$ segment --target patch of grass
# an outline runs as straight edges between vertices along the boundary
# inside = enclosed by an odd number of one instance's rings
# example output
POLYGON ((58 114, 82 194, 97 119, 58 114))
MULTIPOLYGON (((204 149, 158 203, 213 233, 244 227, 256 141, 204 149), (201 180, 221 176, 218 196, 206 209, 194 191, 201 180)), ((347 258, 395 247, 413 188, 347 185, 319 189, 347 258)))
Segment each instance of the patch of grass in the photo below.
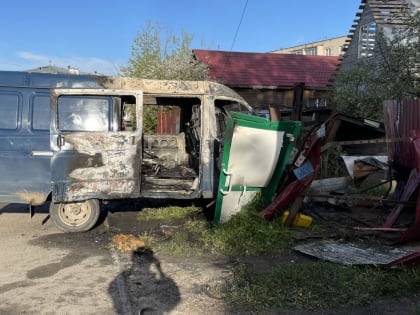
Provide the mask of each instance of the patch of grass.
POLYGON ((202 210, 200 208, 193 206, 184 207, 178 206, 168 206, 170 207, 152 208, 144 208, 138 215, 138 220, 164 220, 181 218, 185 218, 189 216, 194 216, 202 210))
POLYGON ((385 183, 383 185, 375 186, 375 185, 379 184, 377 183, 372 184, 367 181, 361 183, 360 186, 355 189, 355 193, 361 192, 366 195, 369 196, 380 197, 384 196, 387 192, 387 189, 385 183))
POLYGON ((193 207, 172 207, 156 209, 147 209, 139 215, 139 220, 151 220, 160 219, 167 223, 169 219, 176 219, 185 218, 183 225, 173 229, 173 233, 162 241, 155 240, 152 245, 154 249, 169 255, 182 255, 189 256, 210 253, 230 255, 247 255, 276 254, 281 253, 284 249, 289 247, 293 241, 291 232, 288 229, 281 226, 278 221, 269 222, 262 218, 258 212, 261 207, 261 202, 259 198, 255 198, 244 210, 231 218, 228 222, 215 226, 206 220, 199 208, 193 207))
MULTIPOLYGON (((294 263, 273 261, 264 269, 256 269, 249 265, 243 265, 233 270, 233 275, 223 288, 223 297, 234 306, 257 311, 272 307, 318 310, 332 307, 362 305, 382 297, 398 297, 420 291, 420 274, 413 268, 382 269, 371 266, 347 266, 323 261, 294 263)), ((161 220, 166 224, 168 219, 175 218, 177 226, 167 225, 164 233, 150 233, 140 237, 152 251, 168 255, 189 256, 208 254, 221 254, 235 256, 251 256, 274 255, 291 250, 297 230, 291 230, 281 226, 279 221, 268 222, 259 215, 260 205, 257 199, 245 209, 231 218, 228 222, 214 226, 206 220, 200 208, 192 207, 173 207, 147 210, 140 216, 141 220, 161 220)), ((353 237, 346 231, 339 232, 329 226, 315 224, 309 229, 322 235, 334 232, 339 234, 344 239, 353 237)))
POLYGON ((267 272, 258 272, 249 267, 242 266, 235 271, 232 280, 228 283, 227 298, 231 303, 251 308, 261 308, 269 306, 279 306, 306 309, 316 309, 341 306, 362 305, 380 297, 393 296, 401 296, 420 289, 420 275, 414 268, 382 269, 374 267, 346 266, 325 262, 309 262, 298 264, 281 264, 267 272))
POLYGON ((207 234, 208 224, 204 219, 200 220, 188 220, 168 238, 162 241, 155 241, 153 244, 153 248, 157 251, 169 255, 190 257, 207 253, 207 250, 205 246, 205 235, 207 234))
POLYGON ((153 236, 148 233, 144 233, 138 237, 140 238, 138 239, 142 240, 145 244, 146 248, 150 249, 153 245, 155 242, 155 240, 153 236))
POLYGON ((262 218, 255 210, 251 208, 243 211, 231 218, 228 222, 219 225, 213 228, 211 238, 208 244, 213 247, 215 251, 230 255, 249 255, 272 254, 278 254, 289 248, 293 241, 292 234, 289 229, 282 227, 278 221, 269 222, 262 218))
POLYGON ((267 222, 257 214, 250 211, 245 211, 233 217, 230 221, 223 224, 213 226, 203 218, 196 220, 187 220, 181 228, 174 232, 172 237, 164 241, 158 242, 154 242, 153 246, 156 250, 169 255, 181 255, 190 256, 209 253, 216 254, 233 255, 231 256, 270 254, 279 254, 289 247, 293 241, 291 232, 276 222, 267 222))

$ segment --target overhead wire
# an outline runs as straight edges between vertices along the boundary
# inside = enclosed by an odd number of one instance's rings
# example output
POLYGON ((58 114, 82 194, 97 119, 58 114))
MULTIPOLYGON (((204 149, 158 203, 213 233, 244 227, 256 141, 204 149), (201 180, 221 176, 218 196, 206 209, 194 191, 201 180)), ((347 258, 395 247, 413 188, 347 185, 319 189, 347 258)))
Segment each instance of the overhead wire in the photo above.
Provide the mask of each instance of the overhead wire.
POLYGON ((237 28, 235 33, 233 41, 231 47, 230 52, 232 52, 234 45, 236 41, 237 36, 239 32, 240 27, 244 17, 248 3, 248 0, 246 0, 244 7, 242 11, 241 17, 237 28))

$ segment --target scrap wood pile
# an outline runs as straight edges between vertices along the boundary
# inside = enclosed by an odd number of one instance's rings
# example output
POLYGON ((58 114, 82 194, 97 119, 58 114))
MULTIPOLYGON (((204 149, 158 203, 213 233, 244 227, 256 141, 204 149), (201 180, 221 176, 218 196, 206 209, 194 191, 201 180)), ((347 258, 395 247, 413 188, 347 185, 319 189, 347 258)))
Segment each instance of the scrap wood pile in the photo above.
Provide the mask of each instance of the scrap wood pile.
POLYGON ((320 167, 321 156, 320 149, 320 138, 321 140, 323 130, 319 128, 318 132, 315 132, 308 136, 305 142, 304 146, 299 155, 294 162, 285 173, 284 179, 277 189, 277 195, 272 203, 265 208, 262 212, 262 216, 268 220, 272 220, 275 215, 281 215, 293 204, 292 208, 288 211, 288 215, 285 221, 285 226, 291 226, 295 220, 303 200, 303 193, 308 188, 315 177, 320 167))
POLYGON ((319 131, 311 133, 306 139, 304 147, 285 172, 272 203, 261 212, 266 220, 272 220, 277 216, 287 213, 286 226, 291 226, 305 201, 309 200, 305 207, 311 209, 311 215, 321 214, 319 200, 322 205, 329 204, 333 210, 329 214, 333 221, 350 219, 354 230, 376 233, 381 235, 380 244, 360 243, 361 239, 356 243, 328 242, 316 242, 297 246, 296 250, 323 259, 350 264, 372 264, 387 267, 403 264, 416 264, 420 262, 420 250, 415 243, 407 243, 420 239, 420 100, 410 100, 406 101, 384 101, 384 124, 371 123, 375 130, 368 130, 365 125, 366 119, 356 119, 347 115, 337 115, 342 121, 331 119, 330 129, 327 124, 325 139, 321 139, 324 134, 319 131), (386 154, 380 158, 374 154, 363 156, 341 156, 346 166, 349 176, 340 178, 330 178, 316 179, 324 150, 337 145, 354 145, 363 146, 371 143, 384 145, 386 154), (359 189, 371 175, 378 172, 386 174, 385 179, 358 192, 358 196, 343 189, 353 185, 359 189), (368 190, 388 184, 387 191, 380 196, 364 195, 368 190), (367 201, 375 203, 373 207, 360 208, 358 213, 355 206, 358 202, 362 203, 367 201), (338 133, 342 136, 363 136, 366 138, 354 139, 335 139, 338 133), (392 241, 392 246, 386 245, 386 237, 392 241), (315 195, 313 187, 319 190, 315 195), (340 126, 346 130, 339 132, 340 126), (380 213, 381 217, 372 218, 380 213), (369 140, 369 135, 376 137, 369 140), (330 183, 337 186, 329 187, 330 183), (344 255, 337 255, 340 251, 344 255), (386 133, 385 138, 381 132, 386 133))
MULTIPOLYGON (((324 191, 323 200, 337 200, 352 201, 348 204, 355 204, 359 199, 361 203, 369 201, 375 203, 379 207, 384 207, 390 213, 376 226, 369 227, 371 231, 399 232, 400 241, 403 242, 420 239, 420 197, 418 193, 420 181, 420 127, 415 120, 408 128, 408 123, 391 128, 387 127, 387 140, 383 141, 388 147, 392 146, 391 154, 384 156, 385 160, 370 156, 358 157, 352 157, 351 163, 352 167, 349 171, 350 182, 346 181, 345 185, 351 184, 357 186, 372 174, 379 171, 387 174, 386 179, 381 181, 362 192, 363 193, 370 189, 388 184, 388 191, 382 196, 354 196, 350 194, 342 193, 337 194, 331 191, 324 191), (411 226, 403 228, 396 226, 398 218, 404 209, 409 209, 416 206, 415 216, 411 226), (394 132, 389 132, 390 128, 394 132), (404 158, 400 155, 404 153, 404 158), (396 191, 391 191, 392 187, 396 191)), ((281 216, 287 211, 287 220, 283 221, 286 226, 291 226, 301 210, 304 200, 315 200, 316 198, 304 198, 311 195, 310 188, 319 180, 315 180, 321 164, 322 148, 325 132, 321 127, 316 132, 312 132, 306 139, 304 147, 291 165, 286 170, 273 202, 262 211, 262 216, 268 220, 272 220, 276 217, 281 216)), ((388 110, 388 117, 385 121, 387 125, 399 122, 391 116, 398 110, 392 109, 395 111, 388 110)), ((419 118, 420 114, 412 114, 412 108, 406 112, 419 118)), ((403 116, 404 110, 399 109, 399 113, 403 116)), ((420 108, 418 101, 415 108, 420 108)), ((376 141, 364 141, 364 143, 374 142, 376 141)))

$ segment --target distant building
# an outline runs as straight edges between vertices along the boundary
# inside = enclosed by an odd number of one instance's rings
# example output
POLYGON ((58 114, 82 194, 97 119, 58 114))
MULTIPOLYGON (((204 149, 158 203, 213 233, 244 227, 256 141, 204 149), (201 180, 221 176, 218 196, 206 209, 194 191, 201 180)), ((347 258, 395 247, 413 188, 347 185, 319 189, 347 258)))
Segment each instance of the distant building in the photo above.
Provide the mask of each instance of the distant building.
POLYGON ((226 85, 233 89, 250 103, 254 108, 263 109, 270 107, 275 107, 282 111, 290 110, 293 104, 295 87, 299 84, 304 84, 303 99, 303 108, 324 109, 330 108, 327 97, 331 81, 341 57, 335 56, 311 56, 287 54, 234 52, 207 50, 193 50, 196 59, 208 66, 211 79, 226 85))
POLYGON ((313 42, 281 49, 273 51, 272 53, 292 54, 301 55, 306 55, 329 56, 339 56, 343 54, 342 50, 346 42, 347 36, 339 37, 313 42))
POLYGON ((26 71, 30 72, 47 73, 58 74, 83 74, 81 73, 80 73, 79 69, 69 66, 66 68, 58 67, 50 65, 46 66, 44 66, 31 69, 26 71))
POLYGON ((339 69, 350 69, 359 59, 368 59, 377 62, 381 62, 382 56, 379 43, 385 39, 392 38, 394 30, 404 28, 411 16, 420 11, 420 0, 361 0, 361 4, 357 13, 345 46, 343 59, 339 69))

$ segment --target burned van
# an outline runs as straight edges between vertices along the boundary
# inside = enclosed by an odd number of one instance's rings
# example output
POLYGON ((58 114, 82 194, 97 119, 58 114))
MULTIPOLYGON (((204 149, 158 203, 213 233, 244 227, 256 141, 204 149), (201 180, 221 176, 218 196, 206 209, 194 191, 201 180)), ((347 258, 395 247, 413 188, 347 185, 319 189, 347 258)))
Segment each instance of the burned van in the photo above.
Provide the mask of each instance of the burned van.
POLYGON ((223 85, 206 81, 168 81, 96 76, 65 75, 0 71, 0 202, 39 205, 50 199, 50 215, 53 222, 64 232, 86 231, 93 227, 99 218, 101 201, 126 198, 217 199, 215 221, 223 221, 233 214, 258 191, 262 191, 270 198, 288 155, 301 125, 286 121, 280 126, 263 118, 254 116, 252 108, 235 92, 223 85))

